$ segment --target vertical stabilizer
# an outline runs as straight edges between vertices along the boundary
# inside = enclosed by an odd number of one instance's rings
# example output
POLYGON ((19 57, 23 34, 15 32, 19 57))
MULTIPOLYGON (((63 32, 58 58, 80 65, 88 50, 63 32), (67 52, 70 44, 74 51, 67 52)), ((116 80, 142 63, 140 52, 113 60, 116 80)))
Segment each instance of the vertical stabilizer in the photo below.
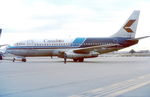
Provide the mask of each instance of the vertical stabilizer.
POLYGON ((120 29, 118 32, 111 36, 114 37, 120 37, 131 38, 135 38, 136 31, 139 17, 140 11, 136 10, 134 11, 133 12, 126 22, 125 23, 120 29))

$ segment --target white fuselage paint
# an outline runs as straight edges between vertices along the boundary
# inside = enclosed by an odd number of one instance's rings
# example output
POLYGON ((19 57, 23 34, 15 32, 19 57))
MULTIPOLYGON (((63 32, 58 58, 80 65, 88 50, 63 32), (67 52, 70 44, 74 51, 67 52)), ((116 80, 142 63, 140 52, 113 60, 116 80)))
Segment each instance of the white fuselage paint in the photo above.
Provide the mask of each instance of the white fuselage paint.
MULTIPOLYGON (((60 56, 58 55, 62 52, 67 52, 75 50, 73 49, 77 49, 82 45, 84 44, 82 43, 73 43, 75 39, 69 39, 71 40, 67 39, 68 40, 62 39, 58 39, 56 40, 29 40, 23 41, 16 43, 12 46, 8 47, 7 52, 18 56, 30 57, 39 56, 60 56)), ((98 50, 97 48, 97 52, 101 53, 100 54, 113 51, 118 50, 117 48, 108 48, 110 49, 105 50, 107 49, 100 49, 98 50)), ((92 45, 95 43, 86 43, 83 45, 88 46, 92 45)), ((101 43, 97 43, 94 45, 101 45, 101 43)))

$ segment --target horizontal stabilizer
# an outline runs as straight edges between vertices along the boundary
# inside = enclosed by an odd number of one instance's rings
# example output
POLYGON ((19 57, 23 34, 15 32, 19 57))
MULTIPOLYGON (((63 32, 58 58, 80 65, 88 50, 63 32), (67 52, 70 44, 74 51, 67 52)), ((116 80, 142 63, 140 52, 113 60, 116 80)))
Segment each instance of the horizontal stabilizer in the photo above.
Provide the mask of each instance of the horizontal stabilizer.
POLYGON ((138 40, 150 37, 150 36, 146 36, 137 38, 129 39, 127 40, 138 40))

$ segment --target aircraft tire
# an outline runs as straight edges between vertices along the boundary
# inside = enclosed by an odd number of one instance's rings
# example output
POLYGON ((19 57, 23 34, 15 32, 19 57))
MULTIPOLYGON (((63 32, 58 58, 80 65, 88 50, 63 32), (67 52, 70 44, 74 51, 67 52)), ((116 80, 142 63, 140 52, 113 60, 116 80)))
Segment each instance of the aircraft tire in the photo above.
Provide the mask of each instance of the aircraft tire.
POLYGON ((23 57, 22 62, 26 62, 26 59, 24 58, 23 57))
POLYGON ((79 60, 77 59, 73 59, 74 62, 77 62, 79 60))
POLYGON ((84 62, 84 58, 80 58, 79 61, 80 62, 84 62))

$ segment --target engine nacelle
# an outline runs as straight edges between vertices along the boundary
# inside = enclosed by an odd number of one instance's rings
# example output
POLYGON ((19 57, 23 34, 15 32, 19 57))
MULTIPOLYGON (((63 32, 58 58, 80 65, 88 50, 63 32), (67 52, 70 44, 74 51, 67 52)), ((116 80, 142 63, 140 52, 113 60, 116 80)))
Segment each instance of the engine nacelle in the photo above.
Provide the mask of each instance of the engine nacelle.
POLYGON ((98 57, 99 53, 95 52, 91 52, 87 54, 82 54, 71 52, 63 52, 65 53, 63 55, 58 56, 61 58, 64 58, 64 55, 65 54, 65 56, 70 59, 74 59, 83 58, 91 58, 98 57))

